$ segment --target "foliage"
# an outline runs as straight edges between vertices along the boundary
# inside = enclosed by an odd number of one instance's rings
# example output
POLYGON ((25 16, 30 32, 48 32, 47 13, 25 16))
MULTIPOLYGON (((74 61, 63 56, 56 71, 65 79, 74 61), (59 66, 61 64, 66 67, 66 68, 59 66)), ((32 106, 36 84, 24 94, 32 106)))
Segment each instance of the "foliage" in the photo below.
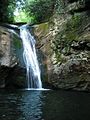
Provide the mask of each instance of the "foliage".
POLYGON ((55 1, 57 0, 46 0, 48 1, 44 0, 0 0, 0 22, 14 22, 12 21, 21 22, 19 21, 24 22, 30 22, 34 23, 38 22, 38 23, 40 22, 47 21, 50 17, 52 14, 54 7, 55 1), (16 12, 14 11, 18 11, 17 15, 13 14, 16 12))
POLYGON ((65 5, 66 7, 67 0, 56 0, 55 8, 57 13, 58 14, 62 14, 64 11, 65 5))
MULTIPOLYGON (((73 41, 78 41, 79 39, 78 40, 81 31, 82 31, 81 27, 82 23, 82 19, 81 16, 77 15, 72 16, 70 19, 68 19, 64 25, 63 30, 62 28, 62 32, 60 29, 60 33, 59 31, 57 35, 56 33, 55 40, 54 39, 53 44, 52 48, 55 54, 55 57, 57 61, 58 62, 62 61, 61 54, 62 56, 62 54, 66 56, 67 55, 71 54, 71 45, 73 41)), ((59 28, 59 25, 58 26, 59 28)))
POLYGON ((27 16, 26 12, 21 10, 21 12, 20 10, 18 14, 14 16, 14 21, 17 22, 31 22, 33 18, 28 16, 27 16))
POLYGON ((79 35, 78 31, 79 33, 80 31, 80 29, 82 21, 81 17, 78 15, 74 15, 74 17, 73 15, 71 19, 67 21, 66 28, 65 33, 66 31, 66 36, 67 40, 72 42, 74 39, 74 41, 78 39, 79 35))
POLYGON ((16 35, 15 37, 14 35, 14 39, 13 42, 15 43, 13 43, 15 47, 15 48, 20 49, 22 47, 21 42, 16 35))
POLYGON ((6 1, 0 0, 0 22, 1 22, 5 20, 6 20, 7 12, 6 13, 7 10, 8 2, 5 0, 6 1))
POLYGON ((29 1, 31 0, 26 0, 25 2, 25 6, 24 7, 26 8, 24 8, 29 16, 33 17, 34 18, 34 22, 40 23, 41 22, 47 21, 50 17, 51 16, 54 9, 55 0, 46 0, 48 1, 44 0, 37 0, 29 1))
POLYGON ((16 6, 16 2, 19 0, 0 0, 0 22, 10 22, 14 21, 14 10, 16 6))

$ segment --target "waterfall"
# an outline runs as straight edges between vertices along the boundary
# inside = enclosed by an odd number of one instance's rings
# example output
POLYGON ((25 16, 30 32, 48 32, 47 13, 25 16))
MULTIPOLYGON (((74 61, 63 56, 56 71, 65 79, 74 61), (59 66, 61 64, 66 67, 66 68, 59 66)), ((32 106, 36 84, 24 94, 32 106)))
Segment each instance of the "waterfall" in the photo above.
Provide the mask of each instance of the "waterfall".
POLYGON ((20 36, 22 40, 23 44, 23 50, 24 48, 23 53, 23 58, 26 66, 27 74, 27 83, 28 89, 33 88, 40 88, 40 89, 42 88, 42 84, 40 74, 40 70, 38 62, 36 53, 35 44, 36 42, 34 38, 31 34, 28 28, 30 26, 26 25, 24 25, 20 27, 20 36))

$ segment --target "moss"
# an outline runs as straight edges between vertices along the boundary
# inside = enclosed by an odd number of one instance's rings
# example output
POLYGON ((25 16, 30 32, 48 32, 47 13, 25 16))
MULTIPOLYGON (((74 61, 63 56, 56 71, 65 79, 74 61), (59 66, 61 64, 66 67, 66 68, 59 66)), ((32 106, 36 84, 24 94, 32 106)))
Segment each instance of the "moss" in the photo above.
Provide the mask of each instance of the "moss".
POLYGON ((78 40, 80 30, 81 22, 82 19, 81 18, 79 15, 74 15, 74 17, 73 15, 71 19, 67 21, 66 26, 66 30, 65 31, 66 35, 66 39, 70 41, 77 40, 78 40))
POLYGON ((52 47, 53 50, 55 54, 55 58, 57 59, 57 63, 62 62, 64 62, 63 57, 62 59, 61 54, 64 54, 66 56, 72 53, 70 52, 71 50, 71 45, 73 41, 78 41, 79 40, 80 32, 82 31, 81 27, 82 23, 82 19, 80 15, 79 14, 77 15, 72 16, 69 20, 68 18, 67 23, 66 21, 65 25, 62 30, 61 29, 59 33, 58 31, 58 33, 55 37, 55 39, 52 44, 53 44, 52 47))
POLYGON ((20 49, 22 46, 20 39, 15 36, 14 37, 13 43, 15 47, 16 48, 20 49))
POLYGON ((49 28, 49 24, 47 23, 43 23, 39 25, 39 29, 41 29, 45 31, 47 31, 49 28))
POLYGON ((35 31, 33 31, 36 36, 39 36, 39 38, 44 36, 48 33, 49 29, 49 23, 47 22, 48 23, 44 23, 34 26, 35 29, 32 29, 35 31))

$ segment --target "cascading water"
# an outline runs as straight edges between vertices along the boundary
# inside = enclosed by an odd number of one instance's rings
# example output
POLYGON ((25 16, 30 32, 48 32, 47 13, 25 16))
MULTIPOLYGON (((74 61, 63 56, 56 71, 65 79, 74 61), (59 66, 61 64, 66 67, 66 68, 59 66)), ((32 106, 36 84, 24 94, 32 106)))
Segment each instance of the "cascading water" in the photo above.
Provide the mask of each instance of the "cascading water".
POLYGON ((30 33, 29 29, 27 28, 30 26, 26 25, 24 25, 20 27, 20 36, 22 40, 23 44, 23 50, 24 48, 23 54, 23 58, 26 66, 27 72, 27 78, 28 84, 27 82, 28 88, 28 89, 33 88, 37 88, 41 89, 42 88, 42 84, 40 75, 40 71, 38 62, 36 53, 35 44, 36 42, 34 38, 30 33))

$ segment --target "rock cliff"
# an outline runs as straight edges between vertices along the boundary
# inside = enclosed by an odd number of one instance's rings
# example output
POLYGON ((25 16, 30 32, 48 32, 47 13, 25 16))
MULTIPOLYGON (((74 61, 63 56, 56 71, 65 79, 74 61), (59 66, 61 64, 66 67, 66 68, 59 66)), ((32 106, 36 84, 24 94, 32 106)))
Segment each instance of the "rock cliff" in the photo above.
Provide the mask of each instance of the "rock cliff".
POLYGON ((79 90, 86 91, 90 91, 90 10, 89 6, 90 2, 89 0, 64 0, 66 1, 61 0, 57 0, 56 6, 54 14, 51 19, 49 23, 39 25, 35 26, 35 28, 34 32, 37 37, 38 41, 37 46, 46 56, 46 59, 44 63, 47 65, 48 75, 46 81, 54 87, 57 88, 66 89, 79 90))

